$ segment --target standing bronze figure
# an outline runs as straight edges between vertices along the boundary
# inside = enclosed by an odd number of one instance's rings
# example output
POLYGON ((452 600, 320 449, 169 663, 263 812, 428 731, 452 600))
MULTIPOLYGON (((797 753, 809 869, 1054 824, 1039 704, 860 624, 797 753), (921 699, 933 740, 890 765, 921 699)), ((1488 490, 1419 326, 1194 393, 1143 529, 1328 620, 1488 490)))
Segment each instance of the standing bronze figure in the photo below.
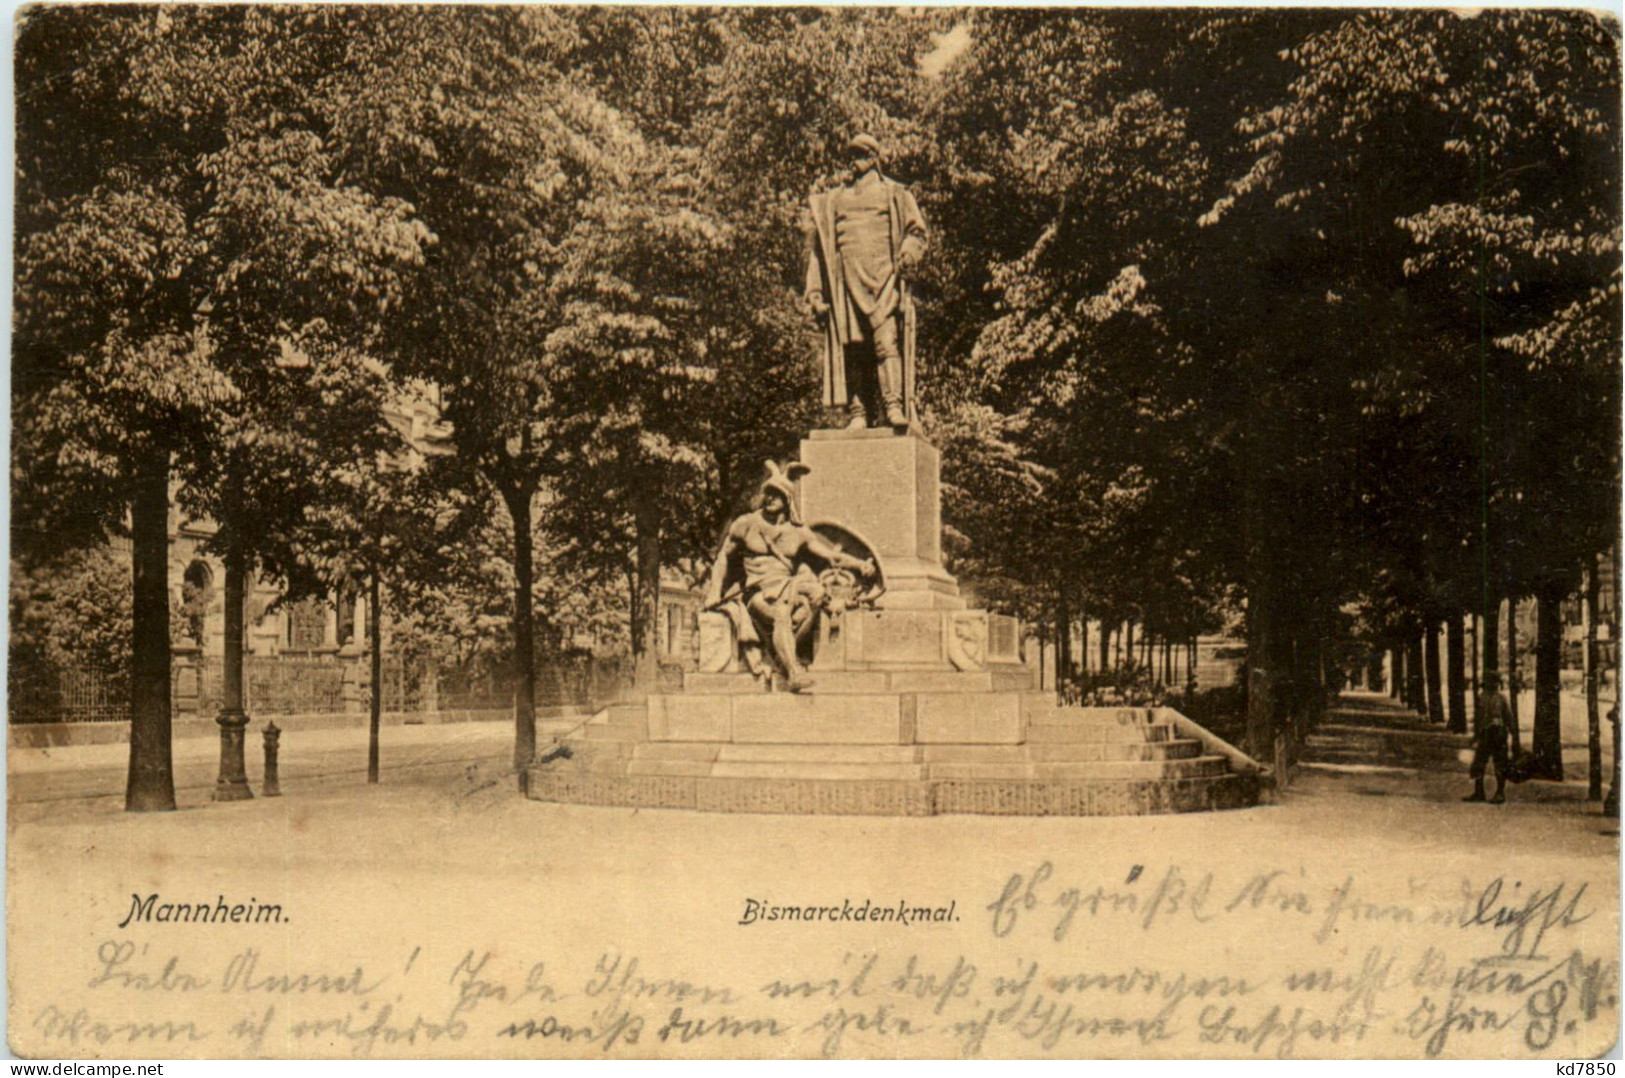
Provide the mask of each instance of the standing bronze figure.
POLYGON ((915 312, 905 275, 918 265, 928 246, 924 220, 910 191, 882 174, 880 145, 873 137, 862 133, 848 143, 852 179, 847 186, 811 195, 812 236, 805 285, 806 301, 823 328, 823 404, 848 410, 848 428, 863 429, 869 416, 896 429, 911 423, 915 409, 915 312))

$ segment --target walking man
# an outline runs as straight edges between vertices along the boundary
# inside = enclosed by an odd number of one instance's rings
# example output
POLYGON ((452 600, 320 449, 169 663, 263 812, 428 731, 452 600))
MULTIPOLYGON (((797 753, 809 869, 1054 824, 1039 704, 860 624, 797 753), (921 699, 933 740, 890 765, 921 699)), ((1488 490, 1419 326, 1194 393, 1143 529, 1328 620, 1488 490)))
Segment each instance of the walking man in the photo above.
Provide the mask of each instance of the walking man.
POLYGON ((1473 793, 1462 800, 1469 802, 1486 802, 1484 778, 1488 764, 1493 760, 1495 767, 1496 789, 1493 797, 1488 799, 1492 804, 1502 804, 1505 800, 1504 792, 1509 761, 1508 752, 1508 724, 1510 720, 1510 707, 1499 690, 1499 676, 1495 671, 1485 672, 1482 692, 1475 717, 1476 735, 1475 750, 1469 772, 1474 784, 1473 793))

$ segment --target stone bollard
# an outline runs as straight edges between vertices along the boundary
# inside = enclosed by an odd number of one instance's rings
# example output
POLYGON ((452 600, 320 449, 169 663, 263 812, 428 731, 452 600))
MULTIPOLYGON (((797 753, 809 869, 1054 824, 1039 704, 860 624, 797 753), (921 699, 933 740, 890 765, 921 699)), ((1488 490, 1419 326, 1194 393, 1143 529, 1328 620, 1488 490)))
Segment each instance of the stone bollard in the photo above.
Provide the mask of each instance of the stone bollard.
POLYGON ((267 797, 280 796, 278 772, 278 762, 279 742, 281 731, 271 720, 263 731, 265 760, 262 787, 262 796, 267 797))

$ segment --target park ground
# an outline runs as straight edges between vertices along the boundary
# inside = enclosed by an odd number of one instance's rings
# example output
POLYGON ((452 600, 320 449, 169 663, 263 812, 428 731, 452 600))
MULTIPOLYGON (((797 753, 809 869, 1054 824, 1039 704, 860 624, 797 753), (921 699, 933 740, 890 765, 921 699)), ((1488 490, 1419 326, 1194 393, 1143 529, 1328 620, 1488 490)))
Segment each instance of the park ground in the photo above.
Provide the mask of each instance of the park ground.
MULTIPOLYGON (((1318 735, 1308 748, 1293 787, 1294 798, 1338 790, 1362 796, 1399 796, 1406 804, 1445 801, 1462 785, 1470 754, 1461 739, 1452 739, 1378 693, 1349 692, 1326 721, 1329 727, 1373 722, 1396 733, 1383 747, 1332 745, 1333 738, 1318 735), (1407 733, 1422 738, 1418 757, 1402 759, 1407 733)), ((8 800, 13 824, 115 812, 121 806, 128 759, 128 744, 112 744, 8 750, 8 800)), ((508 722, 386 726, 381 733, 382 774, 386 787, 438 788, 451 781, 504 784, 514 734, 508 722)), ((367 731, 363 726, 283 733, 279 768, 282 786, 290 792, 335 794, 362 781, 366 771, 367 731)), ((1565 692, 1560 699, 1565 782, 1530 784, 1514 789, 1512 800, 1552 806, 1583 803, 1588 762, 1585 706, 1581 694, 1565 692)), ((173 746, 178 805, 183 809, 208 806, 218 770, 218 741, 208 736, 177 739, 173 746)), ((264 760, 256 722, 251 728, 246 758, 252 789, 262 786, 264 760)), ((541 720, 538 733, 543 743, 582 722, 582 718, 541 720)), ((1613 748, 1604 699, 1601 732, 1606 789, 1613 748)), ((1533 698, 1526 692, 1520 699, 1524 745, 1529 743, 1533 698)))
MULTIPOLYGON (((382 784, 365 785, 365 730, 318 731, 284 742, 282 798, 211 804, 216 747, 210 738, 176 743, 179 812, 136 816, 121 812, 122 745, 12 752, 10 770, 8 938, 13 987, 9 1042, 20 1055, 812 1055, 1421 1056, 1588 1056, 1608 1051, 1618 1027, 1618 824, 1585 798, 1583 706, 1564 727, 1569 781, 1513 786, 1506 806, 1466 804, 1466 744, 1407 716, 1378 694, 1348 694, 1309 745, 1292 785, 1272 803, 1241 811, 1138 818, 893 818, 726 815, 537 804, 515 793, 506 723, 386 728, 382 784), (1029 958, 1046 970, 1109 969, 1266 979, 1297 958, 1355 971, 1386 955, 1417 978, 1429 962, 1494 963, 1507 957, 1461 953, 1463 934, 1381 922, 1380 911, 1481 897, 1491 888, 1493 911, 1566 908, 1539 950, 1575 956, 1572 1013, 1550 1040, 1529 1016, 1551 1000, 1472 1000, 1506 1007, 1505 1024, 1427 1013, 1396 972, 1381 1027, 1324 1041, 1345 1011, 1328 1006, 1313 1037, 1243 1008, 1225 1023, 1190 1000, 1182 1042, 1146 1043, 1028 1027, 966 1032, 995 974, 1013 978, 1029 958), (265 1005, 133 990, 130 970, 161 986, 165 954, 196 974, 226 966, 250 939, 263 969, 343 973, 359 964, 402 991, 385 1032, 363 1033, 367 1011, 289 1013, 344 1001, 277 999, 270 1041, 249 1036, 265 1005), (848 976, 869 953, 891 977, 888 1000, 797 1000, 780 1039, 655 1037, 673 983, 712 985, 735 1016, 749 1017, 748 984, 848 976), (752 899, 766 905, 843 900, 954 905, 954 926, 740 925, 752 899), (274 900, 292 924, 235 928, 126 924, 133 898, 157 892, 164 900, 274 900), (67 1000, 111 1029, 118 1014, 196 1023, 212 1040, 159 1046, 85 1043, 67 1000), (516 1020, 540 1022, 539 993, 522 987, 540 964, 557 983, 556 1012, 582 1039, 501 1034, 516 1020), (1111 894, 1179 883, 1156 924, 1113 907, 1111 894), (622 984, 606 1008, 594 978, 635 960, 647 999, 622 984), (457 993, 487 955, 474 1004, 436 1004, 433 991, 457 993), (606 1031, 642 1006, 650 1025, 637 1043, 606 1031), (955 995, 954 969, 981 966, 981 987, 955 995), (1202 917, 1194 897, 1204 875, 1221 895, 1202 917), (136 957, 108 977, 105 961, 128 940, 136 957), (1070 902, 1080 929, 1065 929, 1050 911, 1070 902), (429 1036, 460 1021, 470 1029, 457 1043, 429 1036), (1353 923, 1354 892, 1373 924, 1353 923)), ((1505 947, 1507 930, 1486 928, 1478 949, 1505 947)), ((710 1014, 698 994, 682 998, 689 1018, 710 1014)))

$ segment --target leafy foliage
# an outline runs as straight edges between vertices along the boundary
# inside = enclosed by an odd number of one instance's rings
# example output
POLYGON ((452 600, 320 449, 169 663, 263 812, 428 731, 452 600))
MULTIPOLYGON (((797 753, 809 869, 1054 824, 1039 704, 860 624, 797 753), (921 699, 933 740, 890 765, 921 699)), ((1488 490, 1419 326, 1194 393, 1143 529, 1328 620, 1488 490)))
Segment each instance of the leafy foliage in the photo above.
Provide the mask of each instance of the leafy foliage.
POLYGON ((1035 619, 1129 621, 1166 640, 1210 630, 1246 608, 1257 749, 1351 631, 1391 645, 1508 594, 1561 594, 1618 530, 1621 241, 1618 46, 1610 26, 1585 12, 657 9, 37 8, 19 20, 13 548, 25 559, 122 531, 138 475, 162 459, 184 508, 217 518, 292 595, 317 590, 359 565, 402 565, 394 597, 404 639, 441 636, 461 662, 505 652, 519 659, 630 623, 632 648, 650 660, 661 575, 694 573, 773 459, 816 423, 812 334, 797 297, 807 194, 832 180, 844 140, 865 129, 889 148, 885 168, 919 192, 935 245, 920 282, 925 433, 944 448, 949 555, 985 602, 1035 619), (439 401, 454 454, 405 466, 382 404, 420 389, 439 401))

